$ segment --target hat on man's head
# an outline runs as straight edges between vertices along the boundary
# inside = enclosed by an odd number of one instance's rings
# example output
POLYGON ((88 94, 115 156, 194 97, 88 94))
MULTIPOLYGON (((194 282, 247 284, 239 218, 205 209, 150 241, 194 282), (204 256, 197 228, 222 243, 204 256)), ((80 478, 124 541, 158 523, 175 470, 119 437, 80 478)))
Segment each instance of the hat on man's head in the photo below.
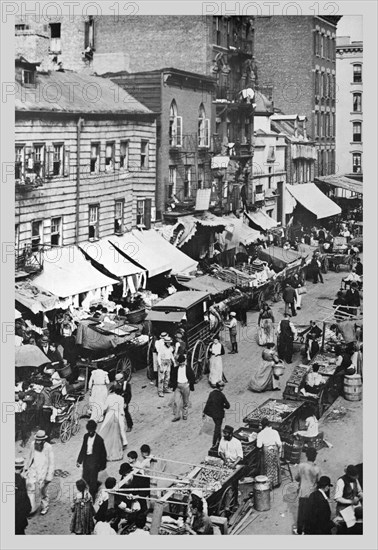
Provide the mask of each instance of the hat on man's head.
POLYGON ((167 332, 163 332, 160 334, 160 338, 163 339, 167 337, 168 335, 168 333, 167 332))
POLYGON ((172 338, 171 337, 167 335, 167 336, 164 337, 164 342, 170 343, 172 342, 172 338))
POLYGON ((116 373, 115 380, 118 381, 123 380, 123 375, 122 373, 118 373, 117 375, 116 373))
POLYGON ((232 311, 230 312, 230 316, 235 317, 236 317, 236 313, 232 311))
POLYGON ((87 422, 86 427, 86 428, 89 432, 89 430, 96 430, 97 426, 97 423, 92 419, 91 419, 87 422))
POLYGON ((48 343, 49 341, 49 337, 47 335, 43 335, 40 340, 41 343, 48 343))
POLYGON ((318 488, 323 488, 327 486, 328 486, 332 487, 331 480, 328 476, 321 476, 318 481, 317 484, 318 488))
POLYGON ((350 476, 351 477, 356 477, 358 476, 358 472, 357 468, 353 465, 348 465, 345 471, 346 475, 350 476))
POLYGON ((43 441, 49 438, 47 436, 45 431, 43 430, 38 430, 35 436, 35 441, 43 441))
POLYGON ((24 458, 20 457, 19 457, 15 459, 15 469, 23 469, 25 465, 25 461, 24 458))
POLYGON ((223 429, 223 431, 233 432, 234 431, 233 427, 229 425, 225 425, 223 429))

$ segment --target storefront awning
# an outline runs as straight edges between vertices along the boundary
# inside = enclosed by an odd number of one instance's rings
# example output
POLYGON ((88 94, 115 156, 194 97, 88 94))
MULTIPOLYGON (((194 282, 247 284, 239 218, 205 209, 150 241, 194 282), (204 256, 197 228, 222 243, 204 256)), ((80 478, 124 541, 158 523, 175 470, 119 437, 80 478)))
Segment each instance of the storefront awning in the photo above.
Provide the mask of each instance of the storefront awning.
POLYGON ((228 165, 230 161, 230 157, 226 156, 216 156, 211 158, 211 169, 227 169, 228 165))
MULTIPOLYGON (((20 281, 15 283, 15 298, 17 302, 31 311, 32 313, 37 314, 41 312, 49 311, 58 307, 59 307, 59 298, 50 292, 37 288, 29 279, 24 281, 20 281)), ((21 317, 20 313, 17 317, 21 317)))
POLYGON ((43 254, 43 271, 32 280, 33 284, 42 289, 50 292, 56 296, 61 298, 65 298, 101 288, 107 287, 118 283, 119 281, 106 276, 93 267, 90 262, 85 259, 82 252, 75 246, 70 246, 66 247, 59 247, 45 251, 43 254))
POLYGON ((110 242, 108 238, 104 238, 96 242, 88 242, 80 244, 79 247, 91 261, 102 266, 114 277, 126 277, 132 275, 136 275, 144 272, 145 270, 133 263, 122 254, 118 252, 110 242))
POLYGON ((233 215, 228 216, 223 216, 222 218, 226 226, 225 230, 221 233, 218 234, 218 241, 224 248, 225 251, 235 249, 239 251, 244 249, 239 245, 246 246, 260 239, 264 241, 265 237, 258 231, 251 228, 239 218, 233 215))
POLYGON ((336 187, 342 188, 358 194, 363 194, 363 187, 362 183, 352 179, 345 176, 330 175, 326 176, 317 177, 316 180, 330 185, 336 187))
POLYGON ((188 273, 195 270, 198 264, 197 262, 179 250, 153 229, 144 231, 133 230, 125 234, 121 237, 110 237, 109 240, 113 247, 132 261, 147 270, 149 278, 169 271, 173 274, 188 273))
POLYGON ((321 219, 337 215, 341 213, 341 208, 324 194, 320 190, 314 183, 307 183, 305 184, 291 185, 287 184, 286 188, 295 199, 305 208, 314 214, 319 219, 321 219))
POLYGON ((266 231, 273 228, 273 227, 277 227, 278 223, 264 212, 260 208, 255 212, 250 212, 248 213, 244 212, 244 214, 252 224, 261 229, 262 231, 266 231))

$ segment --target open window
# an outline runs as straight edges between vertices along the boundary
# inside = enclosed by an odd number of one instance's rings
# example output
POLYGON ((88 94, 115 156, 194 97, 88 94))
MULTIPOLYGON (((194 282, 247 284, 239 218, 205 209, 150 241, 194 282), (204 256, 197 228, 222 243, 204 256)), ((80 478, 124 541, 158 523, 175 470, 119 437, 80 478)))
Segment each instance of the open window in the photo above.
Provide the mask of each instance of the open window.
POLYGON ((109 172, 114 170, 115 168, 115 146, 114 142, 107 142, 106 144, 105 159, 105 171, 109 172))
POLYGON ((99 206, 100 205, 96 204, 94 205, 90 205, 89 208, 89 221, 88 232, 89 240, 95 240, 99 238, 99 206))
POLYGON ((149 167, 149 141, 145 140, 141 140, 141 144, 140 163, 140 168, 143 169, 148 169, 149 167))
POLYGON ((50 29, 50 51, 51 53, 60 54, 61 52, 61 23, 52 23, 49 25, 50 29))
POLYGON ((120 169, 127 170, 129 169, 129 142, 130 141, 126 140, 120 142, 120 169))
POLYGON ((40 247, 40 246, 43 242, 43 223, 42 219, 37 221, 33 221, 31 225, 31 236, 32 252, 37 252, 40 247))
POLYGON ((15 181, 19 180, 19 181, 24 179, 25 165, 25 146, 23 145, 16 145, 15 150, 15 181))
POLYGON ((198 122, 198 147, 210 147, 210 121, 206 117, 206 113, 203 104, 201 104, 199 109, 198 122))
POLYGON ((98 143, 91 143, 91 147, 90 168, 90 173, 92 174, 99 173, 100 169, 100 144, 98 143))
POLYGON ((152 202, 151 199, 137 199, 137 205, 136 226, 142 226, 146 229, 150 229, 151 225, 151 214, 152 210, 151 206, 152 202))
POLYGON ((60 217, 56 217, 51 219, 50 241, 52 247, 53 246, 61 246, 62 244, 62 218, 60 217))
POLYGON ((124 216, 124 200, 122 199, 120 200, 116 200, 115 203, 115 212, 114 229, 114 233, 118 235, 123 234, 124 228, 123 224, 124 216))
POLYGON ((169 132, 169 141, 170 147, 182 147, 182 117, 177 115, 177 105, 174 99, 171 103, 170 109, 169 132))

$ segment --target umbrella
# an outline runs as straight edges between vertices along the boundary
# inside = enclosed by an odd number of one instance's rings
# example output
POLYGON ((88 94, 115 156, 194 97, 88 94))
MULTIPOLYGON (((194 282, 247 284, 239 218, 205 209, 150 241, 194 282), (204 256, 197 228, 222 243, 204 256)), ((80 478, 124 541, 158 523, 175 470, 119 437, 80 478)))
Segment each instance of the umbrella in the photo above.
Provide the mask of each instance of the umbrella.
POLYGON ((15 367, 38 367, 51 361, 48 358, 40 349, 40 348, 34 345, 26 344, 15 348, 15 367))

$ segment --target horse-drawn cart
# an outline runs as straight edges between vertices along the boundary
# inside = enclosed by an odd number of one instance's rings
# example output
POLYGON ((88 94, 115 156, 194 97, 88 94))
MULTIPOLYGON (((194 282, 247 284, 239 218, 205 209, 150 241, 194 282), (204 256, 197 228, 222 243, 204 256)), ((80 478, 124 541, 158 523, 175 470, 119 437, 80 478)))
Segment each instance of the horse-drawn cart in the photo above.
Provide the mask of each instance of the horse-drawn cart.
POLYGON ((149 339, 147 365, 147 375, 151 380, 153 376, 153 358, 155 341, 163 331, 171 335, 175 334, 180 327, 184 330, 184 339, 187 351, 187 359, 195 373, 196 381, 200 380, 205 368, 208 357, 207 349, 212 339, 218 334, 222 327, 220 318, 210 315, 210 297, 209 292, 194 291, 180 291, 162 300, 153 306, 149 312, 146 319, 149 325, 149 339))

